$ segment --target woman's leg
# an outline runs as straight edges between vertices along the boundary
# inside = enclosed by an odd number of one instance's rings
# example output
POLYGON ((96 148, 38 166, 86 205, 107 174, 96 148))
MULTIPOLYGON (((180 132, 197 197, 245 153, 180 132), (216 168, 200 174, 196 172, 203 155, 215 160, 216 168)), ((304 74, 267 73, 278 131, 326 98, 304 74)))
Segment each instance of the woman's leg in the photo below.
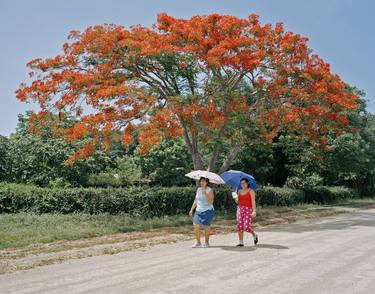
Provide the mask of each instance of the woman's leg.
POLYGON ((209 243, 210 231, 210 226, 206 226, 204 227, 205 237, 205 243, 209 244, 207 243, 209 243))
POLYGON ((248 222, 246 225, 246 231, 250 233, 253 237, 254 241, 254 244, 257 245, 258 241, 258 237, 255 231, 252 226, 252 211, 250 208, 248 212, 247 211, 247 215, 246 220, 247 218, 248 222))
POLYGON ((255 229, 250 228, 249 232, 253 237, 255 246, 256 244, 257 246, 258 241, 258 237, 255 231, 253 230, 255 229))
POLYGON ((243 243, 244 232, 241 230, 242 231, 238 231, 238 235, 240 243, 242 242, 243 243))
POLYGON ((194 226, 194 232, 197 243, 200 243, 200 226, 197 224, 192 225, 194 226))
POLYGON ((256 235, 256 234, 252 226, 252 209, 249 209, 247 212, 247 216, 248 222, 247 226, 247 230, 254 238, 256 235))
POLYGON ((241 207, 238 206, 237 208, 236 217, 236 225, 238 233, 239 243, 242 244, 243 244, 243 235, 244 237, 243 230, 243 224, 244 226, 243 219, 243 213, 241 207))
POLYGON ((257 236, 252 226, 252 210, 249 208, 241 208, 242 219, 243 229, 240 241, 240 243, 243 242, 243 231, 248 232, 253 236, 255 245, 258 241, 257 240, 257 236))

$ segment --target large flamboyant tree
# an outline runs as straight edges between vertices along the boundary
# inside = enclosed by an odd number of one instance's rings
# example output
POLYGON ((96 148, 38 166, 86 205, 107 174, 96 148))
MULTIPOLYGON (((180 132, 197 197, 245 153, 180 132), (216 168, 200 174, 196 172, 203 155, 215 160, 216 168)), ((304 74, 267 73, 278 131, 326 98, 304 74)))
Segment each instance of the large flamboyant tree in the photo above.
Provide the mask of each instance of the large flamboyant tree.
POLYGON ((113 24, 90 27, 83 32, 73 31, 69 34, 69 42, 63 45, 63 54, 50 58, 33 60, 27 64, 31 69, 32 82, 28 85, 22 83, 16 92, 17 98, 22 101, 36 101, 42 109, 32 117, 39 128, 49 112, 57 113, 54 128, 56 135, 65 136, 67 140, 86 139, 88 143, 69 158, 69 162, 90 155, 97 146, 106 147, 121 134, 125 147, 130 143, 134 130, 138 135, 140 153, 144 153, 163 138, 182 136, 191 154, 195 169, 203 168, 225 170, 240 151, 249 129, 257 130, 253 135, 270 142, 282 132, 288 132, 297 138, 325 147, 326 136, 341 132, 347 125, 347 112, 355 108, 357 97, 350 92, 346 84, 336 75, 331 73, 328 65, 308 48, 306 39, 297 34, 284 31, 282 24, 261 24, 254 13, 245 19, 223 15, 195 16, 189 19, 177 19, 165 14, 159 14, 155 25, 151 27, 134 26, 129 29, 113 24), (67 112, 75 114, 79 119, 72 127, 63 129, 59 124, 59 118, 67 112))

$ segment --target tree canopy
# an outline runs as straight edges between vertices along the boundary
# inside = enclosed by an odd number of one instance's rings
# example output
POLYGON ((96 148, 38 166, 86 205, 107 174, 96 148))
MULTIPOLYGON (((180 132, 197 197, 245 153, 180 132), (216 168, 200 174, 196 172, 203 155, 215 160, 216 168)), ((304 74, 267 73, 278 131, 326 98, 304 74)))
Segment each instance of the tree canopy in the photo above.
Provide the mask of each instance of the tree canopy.
POLYGON ((156 23, 151 27, 135 26, 128 29, 120 25, 108 24, 89 27, 84 31, 72 31, 69 35, 69 41, 63 45, 63 53, 51 58, 35 59, 28 63, 32 80, 30 84, 22 83, 16 92, 18 100, 38 102, 42 110, 31 117, 31 122, 36 121, 34 130, 41 126, 48 112, 59 113, 53 124, 54 135, 63 136, 69 141, 91 138, 84 146, 70 157, 68 163, 92 154, 96 147, 101 146, 106 150, 112 140, 121 140, 126 147, 131 143, 133 132, 137 130, 140 154, 144 154, 165 137, 183 137, 195 169, 225 170, 244 147, 244 136, 271 142, 283 131, 300 140, 310 142, 313 146, 326 148, 328 136, 341 133, 348 124, 347 112, 357 107, 357 97, 336 74, 331 73, 329 65, 311 51, 307 44, 307 38, 285 31, 282 24, 261 24, 257 15, 253 14, 243 19, 232 16, 215 14, 178 19, 166 14, 159 14, 156 23), (79 119, 70 127, 61 126, 60 119, 66 113, 74 113, 79 119))

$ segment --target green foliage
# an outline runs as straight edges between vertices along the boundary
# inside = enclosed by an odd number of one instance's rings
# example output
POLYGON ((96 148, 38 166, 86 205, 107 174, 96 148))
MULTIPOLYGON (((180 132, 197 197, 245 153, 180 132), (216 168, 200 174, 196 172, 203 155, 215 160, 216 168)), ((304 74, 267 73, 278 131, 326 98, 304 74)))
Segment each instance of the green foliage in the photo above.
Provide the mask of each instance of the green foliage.
POLYGON ((288 187, 297 188, 307 188, 322 185, 323 181, 323 179, 320 175, 316 173, 308 174, 304 174, 304 170, 302 166, 297 172, 295 167, 294 172, 296 173, 292 176, 288 177, 287 184, 288 187), (299 175, 295 175, 298 171, 299 175))
MULTIPOLYGON (((314 158, 317 154, 313 147, 302 144, 298 146, 291 146, 290 144, 286 144, 285 152, 286 152, 289 159, 288 170, 289 168, 289 175, 286 184, 289 187, 300 189, 322 185, 324 181, 322 173, 321 175, 323 161, 314 158)), ((320 156, 324 156, 323 154, 319 154, 320 156)))
POLYGON ((9 151, 8 153, 9 147, 9 139, 6 137, 0 135, 0 181, 3 181, 8 180, 9 174, 8 172, 10 163, 9 160, 9 151))
MULTIPOLYGON (((57 138, 53 137, 49 128, 44 128, 41 134, 36 135, 28 132, 28 118, 31 113, 24 115, 20 115, 18 127, 16 133, 11 135, 7 141, 7 155, 6 176, 1 178, 11 182, 19 183, 34 184, 42 186, 47 186, 57 179, 61 179, 66 182, 76 186, 78 186, 86 182, 88 175, 92 173, 97 173, 112 165, 112 160, 109 155, 101 151, 96 151, 92 157, 82 160, 77 160, 71 167, 66 165, 65 162, 68 158, 79 146, 65 141, 61 138, 57 138)), ((63 123, 67 124, 71 123, 75 119, 67 117, 63 123)), ((0 161, 0 166, 4 165, 0 161)), ((3 145, 0 141, 0 146, 3 145)))
POLYGON ((275 166, 275 161, 272 153, 272 149, 268 148, 263 144, 256 144, 249 142, 246 146, 244 150, 239 154, 237 158, 231 166, 231 169, 240 170, 253 175, 256 179, 258 183, 267 184, 269 176, 272 172, 275 166))
POLYGON ((140 166, 138 162, 139 160, 140 159, 134 156, 125 156, 116 159, 116 166, 117 166, 116 170, 121 182, 128 185, 133 185, 141 182, 142 178, 142 171, 140 166))
POLYGON ((341 200, 353 198, 356 194, 353 190, 345 187, 334 187, 320 186, 315 187, 305 188, 305 203, 317 203, 322 204, 333 203, 341 200))
MULTIPOLYGON (((75 213, 80 212, 92 214, 105 213, 115 214, 122 213, 139 216, 148 217, 181 214, 186 214, 189 210, 195 197, 196 187, 149 187, 103 188, 43 188, 29 185, 11 184, 1 183, 0 188, 0 213, 16 213, 21 212, 44 213, 75 213)), ((289 206, 305 202, 329 203, 352 197, 353 193, 350 189, 339 187, 318 187, 308 190, 304 193, 303 191, 289 188, 269 187, 263 187, 257 190, 257 205, 289 206)), ((236 205, 231 196, 231 189, 225 187, 214 187, 215 198, 214 203, 216 209, 220 211, 233 211, 236 205)))
POLYGON ((343 185, 355 188, 360 191, 362 195, 372 195, 375 191, 375 116, 371 114, 366 114, 361 116, 361 126, 357 134, 346 134, 334 139, 331 145, 330 151, 324 160, 323 173, 326 175, 325 180, 325 185, 343 185))
POLYGON ((105 213, 116 214, 121 212, 133 215, 147 216, 147 217, 182 213, 186 213, 191 205, 195 195, 195 187, 154 188, 144 187, 112 188, 77 188, 55 189, 13 184, 0 184, 0 212, 5 213, 25 212, 42 213, 68 213, 81 212, 93 214, 100 213, 105 213))
POLYGON ((277 187, 265 186, 257 191, 257 202, 262 205, 279 206, 289 206, 303 203, 305 195, 303 191, 301 190, 289 188, 283 187, 285 188, 277 187))
POLYGON ((118 187, 129 186, 137 184, 142 181, 142 174, 141 169, 139 165, 135 156, 125 156, 116 158, 116 164, 115 168, 110 170, 106 172, 101 172, 97 174, 93 174, 89 175, 87 182, 84 186, 101 187, 118 187))
MULTIPOLYGON (((292 170, 291 175, 300 178, 306 178, 309 182, 309 177, 315 175, 319 176, 321 180, 311 184, 310 186, 318 185, 333 186, 347 186, 359 191, 362 196, 372 196, 375 192, 375 116, 366 111, 366 100, 362 98, 358 100, 359 106, 357 109, 349 113, 349 127, 356 129, 356 132, 347 132, 337 137, 333 136, 328 137, 328 152, 321 155, 321 161, 314 161, 312 156, 307 156, 315 153, 312 148, 306 148, 300 152, 294 152, 295 156, 299 154, 302 160, 296 161, 296 165, 291 167, 292 170), (299 168, 300 172, 294 173, 299 168), (296 166, 300 166, 296 170, 296 166)), ((359 96, 364 96, 364 94, 355 88, 348 89, 354 92, 359 96)))
POLYGON ((71 167, 66 165, 65 162, 70 154, 74 152, 75 148, 70 144, 59 138, 48 138, 38 137, 31 134, 15 134, 10 137, 9 154, 11 161, 9 172, 9 180, 13 182, 34 184, 46 187, 49 183, 57 178, 62 178, 66 181, 74 185, 79 185, 85 182, 88 175, 93 172, 97 172, 105 168, 109 164, 110 160, 103 152, 98 151, 93 157, 83 160, 78 160, 71 167))
POLYGON ((181 137, 176 139, 166 139, 154 146, 152 150, 147 154, 141 157, 139 161, 144 177, 151 179, 151 184, 165 186, 178 186, 190 184, 190 180, 183 176, 192 169, 191 159, 188 151, 181 137))
POLYGON ((123 186, 123 184, 120 180, 118 174, 114 174, 109 172, 99 172, 101 173, 94 174, 90 174, 85 184, 86 187, 118 187, 123 186))
POLYGON ((71 187, 71 184, 66 181, 65 179, 61 178, 57 178, 53 180, 49 180, 51 181, 49 182, 48 187, 53 188, 67 188, 71 187))

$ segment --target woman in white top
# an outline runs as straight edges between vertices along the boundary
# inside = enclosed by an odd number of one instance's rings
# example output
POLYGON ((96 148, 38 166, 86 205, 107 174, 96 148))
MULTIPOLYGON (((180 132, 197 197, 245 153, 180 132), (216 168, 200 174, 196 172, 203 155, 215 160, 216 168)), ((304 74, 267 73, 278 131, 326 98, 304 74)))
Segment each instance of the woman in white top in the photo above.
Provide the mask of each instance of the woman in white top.
POLYGON ((214 195, 212 189, 208 187, 209 179, 203 177, 199 180, 200 186, 197 190, 196 196, 190 211, 188 215, 193 216, 193 223, 196 242, 193 246, 193 248, 203 247, 204 248, 209 247, 210 226, 215 213, 213 203, 214 199, 214 195), (205 237, 205 243, 201 246, 200 237, 200 227, 204 227, 205 237), (194 216, 192 215, 194 211, 194 216))

